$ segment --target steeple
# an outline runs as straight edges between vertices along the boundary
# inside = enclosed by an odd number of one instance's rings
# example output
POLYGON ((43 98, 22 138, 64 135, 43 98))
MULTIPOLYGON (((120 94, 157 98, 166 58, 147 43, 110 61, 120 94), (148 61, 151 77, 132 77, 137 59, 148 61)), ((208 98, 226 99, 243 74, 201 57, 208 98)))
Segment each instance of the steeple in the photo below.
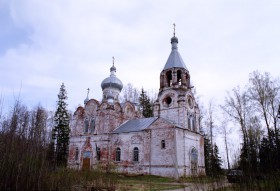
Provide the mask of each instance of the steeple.
POLYGON ((190 77, 189 72, 178 50, 178 38, 176 37, 175 28, 176 25, 174 24, 173 32, 173 36, 171 39, 171 52, 165 65, 161 73, 160 78, 160 92, 165 89, 168 88, 182 88, 186 90, 190 87, 190 77))
POLYGON ((178 39, 175 35, 175 24, 172 25, 174 25, 174 29, 173 36, 171 39, 171 52, 165 65, 163 70, 169 69, 172 68, 183 68, 187 70, 187 68, 178 51, 178 39))

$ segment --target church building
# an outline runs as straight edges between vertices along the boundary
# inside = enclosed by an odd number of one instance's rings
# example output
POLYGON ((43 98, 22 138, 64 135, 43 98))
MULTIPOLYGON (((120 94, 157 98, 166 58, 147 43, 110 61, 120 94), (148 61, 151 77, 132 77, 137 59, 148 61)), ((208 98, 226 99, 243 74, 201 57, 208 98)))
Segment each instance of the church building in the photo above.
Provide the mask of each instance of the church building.
POLYGON ((88 169, 101 168, 108 171, 113 169, 121 173, 155 175, 178 178, 178 177, 205 174, 204 155, 204 140, 201 132, 199 120, 200 116, 199 107, 195 100, 190 82, 190 74, 178 51, 178 38, 174 35, 171 39, 171 52, 160 74, 160 85, 157 99, 153 105, 153 113, 154 117, 148 118, 143 117, 136 104, 128 101, 120 103, 119 98, 123 85, 121 81, 116 75, 116 67, 113 65, 110 69, 110 76, 106 78, 102 81, 101 86, 103 92, 102 101, 86 98, 84 102, 84 107, 79 106, 74 113, 71 123, 71 132, 69 146, 68 167, 76 169, 88 169))

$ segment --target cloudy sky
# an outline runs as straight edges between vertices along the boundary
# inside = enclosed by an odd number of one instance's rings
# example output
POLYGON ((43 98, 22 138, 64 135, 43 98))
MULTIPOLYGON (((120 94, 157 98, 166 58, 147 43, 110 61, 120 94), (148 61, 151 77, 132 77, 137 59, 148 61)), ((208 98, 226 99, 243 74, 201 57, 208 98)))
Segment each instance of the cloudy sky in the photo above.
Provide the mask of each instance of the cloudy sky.
POLYGON ((61 83, 65 83, 68 94, 69 109, 74 110, 78 105, 82 105, 86 95, 86 89, 90 87, 90 98, 101 99, 102 92, 100 85, 103 79, 109 76, 109 69, 112 64, 112 56, 114 56, 117 69, 117 76, 122 80, 123 84, 131 83, 134 87, 155 90, 159 89, 159 75, 164 66, 171 51, 170 39, 173 34, 173 23, 176 23, 176 35, 179 39, 179 51, 190 72, 192 81, 203 103, 207 105, 208 100, 214 99, 218 105, 223 102, 226 91, 238 85, 243 85, 248 82, 249 73, 255 70, 270 72, 273 77, 279 76, 280 68, 280 1, 276 0, 164 0, 157 1, 145 0, 47 0, 0 0, 0 92, 5 103, 5 107, 9 107, 19 94, 22 101, 31 107, 40 103, 51 110, 55 109, 57 97, 61 83))

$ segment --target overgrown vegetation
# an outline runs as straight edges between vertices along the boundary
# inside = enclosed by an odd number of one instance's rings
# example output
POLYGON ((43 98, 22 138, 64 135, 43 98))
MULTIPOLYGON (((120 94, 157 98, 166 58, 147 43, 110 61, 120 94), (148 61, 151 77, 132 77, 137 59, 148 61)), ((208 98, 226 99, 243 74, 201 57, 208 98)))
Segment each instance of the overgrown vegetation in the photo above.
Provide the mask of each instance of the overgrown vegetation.
POLYGON ((279 124, 278 119, 280 116, 279 109, 280 87, 279 80, 274 79, 267 73, 261 74, 258 72, 253 72, 250 76, 250 82, 246 89, 242 91, 239 87, 232 90, 232 94, 229 93, 222 108, 232 121, 239 125, 242 133, 243 141, 240 158, 239 165, 246 173, 270 172, 280 170, 279 160, 280 160, 279 124))
POLYGON ((50 152, 50 148, 49 144, 50 140, 50 131, 48 128, 49 120, 51 120, 46 110, 40 106, 30 110, 19 101, 16 101, 9 114, 6 116, 1 115, 0 128, 0 190, 72 190, 76 188, 79 190, 99 190, 103 189, 110 190, 115 190, 117 183, 117 175, 105 173, 98 171, 76 171, 68 169, 64 167, 58 168, 54 168, 52 158, 48 157, 50 152))
POLYGON ((0 124, 0 172, 0 190, 37 190, 45 186, 45 180, 44 180, 48 173, 48 163, 46 159, 48 144, 48 138, 46 126, 47 116, 47 112, 40 106, 38 106, 32 110, 28 110, 26 106, 22 105, 20 101, 16 101, 8 116, 2 116, 0 124))
POLYGON ((279 182, 280 178, 279 174, 280 170, 280 142, 279 131, 280 127, 279 123, 280 113, 280 84, 279 79, 274 79, 267 73, 262 74, 256 71, 250 74, 249 84, 243 89, 239 87, 233 89, 231 93, 229 93, 225 100, 225 104, 221 106, 222 109, 230 120, 240 127, 243 142, 239 159, 237 162, 236 167, 244 172, 245 175, 242 182, 236 186, 233 187, 237 190, 239 185, 241 189, 251 190, 275 190, 280 188, 279 182))

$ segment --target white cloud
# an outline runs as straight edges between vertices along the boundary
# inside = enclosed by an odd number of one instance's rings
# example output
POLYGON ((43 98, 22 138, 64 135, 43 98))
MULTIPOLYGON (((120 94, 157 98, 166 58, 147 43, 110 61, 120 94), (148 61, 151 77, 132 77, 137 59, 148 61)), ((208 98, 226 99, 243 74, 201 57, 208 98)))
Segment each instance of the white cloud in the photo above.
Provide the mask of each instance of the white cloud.
POLYGON ((207 1, 199 0, 179 1, 112 1, 71 1, 67 0, 55 1, 30 1, 7 1, 4 8, 9 8, 13 25, 28 32, 22 34, 27 41, 19 41, 19 45, 7 46, 5 54, 0 55, 0 85, 4 96, 8 99, 13 91, 19 89, 22 83, 22 95, 24 99, 29 99, 28 104, 36 104, 40 102, 46 102, 51 106, 55 105, 56 98, 60 84, 64 82, 68 91, 70 108, 82 104, 88 87, 91 89, 90 95, 97 99, 101 98, 100 82, 109 75, 109 69, 112 63, 112 55, 116 58, 117 75, 125 84, 130 82, 138 88, 155 89, 159 88, 159 75, 171 51, 169 42, 173 32, 171 24, 176 23, 176 34, 179 38, 179 50, 190 72, 199 94, 203 96, 203 101, 206 102, 213 97, 218 98, 218 102, 222 102, 226 90, 231 90, 234 86, 246 83, 248 79, 248 74, 254 70, 268 71, 278 76, 280 56, 280 40, 277 36, 280 32, 280 6, 278 2, 258 1, 207 1), (38 88, 36 94, 32 91, 38 88))

